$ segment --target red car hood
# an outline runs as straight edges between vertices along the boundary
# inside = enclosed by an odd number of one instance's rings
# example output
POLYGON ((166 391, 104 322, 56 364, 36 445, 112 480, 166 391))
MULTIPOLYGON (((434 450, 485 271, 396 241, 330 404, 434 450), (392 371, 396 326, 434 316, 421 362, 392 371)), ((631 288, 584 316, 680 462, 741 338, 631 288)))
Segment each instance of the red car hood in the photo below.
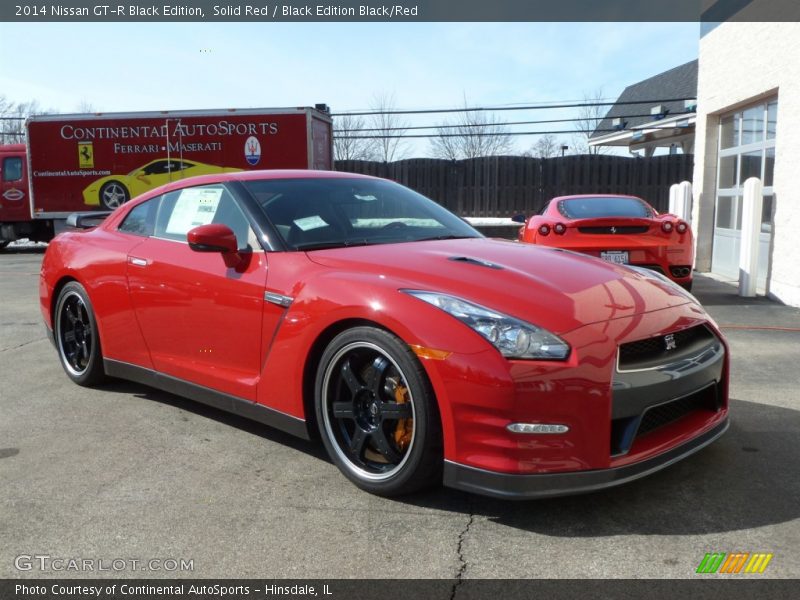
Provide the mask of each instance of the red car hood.
POLYGON ((306 253, 310 260, 338 271, 383 276, 380 280, 398 288, 425 290, 446 293, 544 327, 556 333, 562 333, 587 324, 654 311, 691 302, 690 296, 654 275, 648 276, 577 253, 507 241, 476 238, 466 239, 403 243, 313 251, 306 253))

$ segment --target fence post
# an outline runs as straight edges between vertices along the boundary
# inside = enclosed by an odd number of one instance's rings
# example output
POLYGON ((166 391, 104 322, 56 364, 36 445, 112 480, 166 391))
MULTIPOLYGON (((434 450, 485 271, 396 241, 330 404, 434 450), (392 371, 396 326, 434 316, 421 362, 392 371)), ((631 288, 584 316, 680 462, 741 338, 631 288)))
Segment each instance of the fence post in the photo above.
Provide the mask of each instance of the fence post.
POLYGON ((670 186, 669 195, 669 207, 668 212, 675 215, 681 219, 691 223, 691 210, 692 188, 691 183, 686 180, 678 184, 674 184, 670 186))
POLYGON ((680 211, 677 215, 687 222, 691 224, 692 216, 692 201, 693 195, 692 184, 688 181, 684 181, 679 184, 678 199, 678 206, 680 211))
POLYGON ((677 215, 678 207, 678 200, 680 184, 671 184, 669 191, 668 213, 677 215))
POLYGON ((744 187, 742 225, 741 236, 739 269, 740 273, 739 282, 739 296, 746 297, 755 297, 758 271, 759 238, 761 226, 761 220, 763 200, 762 182, 759 178, 751 177, 745 181, 744 187))

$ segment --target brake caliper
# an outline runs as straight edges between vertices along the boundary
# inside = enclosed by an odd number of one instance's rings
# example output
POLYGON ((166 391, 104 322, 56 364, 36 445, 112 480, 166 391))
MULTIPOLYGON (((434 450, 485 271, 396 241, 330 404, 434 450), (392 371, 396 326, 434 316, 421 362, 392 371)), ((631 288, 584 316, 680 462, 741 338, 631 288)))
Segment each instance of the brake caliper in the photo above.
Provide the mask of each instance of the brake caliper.
MULTIPOLYGON (((413 433, 413 419, 410 418, 406 419, 399 419, 396 426, 394 434, 395 443, 400 451, 405 451, 410 444, 413 433)), ((408 402, 408 388, 399 384, 394 388, 394 395, 395 401, 399 404, 404 404, 408 402)))

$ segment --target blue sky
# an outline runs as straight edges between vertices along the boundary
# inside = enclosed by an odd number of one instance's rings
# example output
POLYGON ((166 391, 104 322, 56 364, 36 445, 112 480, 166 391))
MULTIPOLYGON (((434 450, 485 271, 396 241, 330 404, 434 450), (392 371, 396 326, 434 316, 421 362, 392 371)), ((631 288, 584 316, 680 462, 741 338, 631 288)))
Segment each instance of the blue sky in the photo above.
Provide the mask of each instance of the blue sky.
MULTIPOLYGON (((97 110, 110 111, 297 106, 325 102, 335 111, 368 109, 376 93, 394 94, 397 109, 442 108, 462 105, 465 96, 471 105, 492 106, 574 100, 601 88, 605 96, 614 99, 626 86, 698 57, 699 27, 697 23, 273 23, 128 24, 94 23, 79 24, 1 23, 0 28, 0 94, 13 101, 37 100, 40 106, 73 113, 84 101, 97 110)), ((500 115, 506 120, 549 119, 575 115, 564 111, 512 112, 500 115)), ((407 119, 410 125, 424 125, 443 120, 443 116, 407 119)), ((427 155, 427 141, 408 148, 411 155, 427 155)), ((532 136, 516 138, 519 149, 527 149, 537 138, 532 136)))

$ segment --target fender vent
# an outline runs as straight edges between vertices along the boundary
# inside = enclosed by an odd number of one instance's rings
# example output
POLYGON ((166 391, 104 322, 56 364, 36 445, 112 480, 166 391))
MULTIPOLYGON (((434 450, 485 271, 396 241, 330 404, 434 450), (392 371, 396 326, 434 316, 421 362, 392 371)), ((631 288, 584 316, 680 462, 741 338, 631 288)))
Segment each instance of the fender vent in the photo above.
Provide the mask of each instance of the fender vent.
POLYGON ((472 264, 488 268, 500 270, 504 268, 499 265, 486 261, 469 257, 461 256, 454 256, 447 259, 452 261, 457 262, 472 264))

